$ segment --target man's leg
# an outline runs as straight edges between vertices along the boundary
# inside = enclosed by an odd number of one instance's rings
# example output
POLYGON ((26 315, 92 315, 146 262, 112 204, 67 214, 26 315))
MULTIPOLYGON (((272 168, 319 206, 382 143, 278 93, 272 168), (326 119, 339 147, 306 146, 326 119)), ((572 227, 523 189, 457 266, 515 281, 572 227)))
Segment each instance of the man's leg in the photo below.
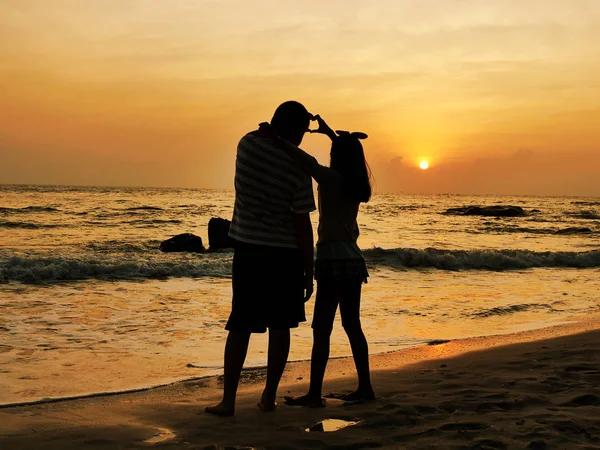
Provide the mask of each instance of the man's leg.
POLYGON ((241 373, 246 356, 248 348, 250 336, 250 332, 233 331, 229 331, 224 354, 224 385, 222 401, 217 405, 206 407, 206 412, 222 416, 230 416, 234 414, 236 396, 241 373))
POLYGON ((278 387, 287 362, 290 346, 290 328, 286 329, 269 329, 268 361, 266 385, 260 403, 261 408, 266 411, 274 409, 276 405, 275 401, 278 387))

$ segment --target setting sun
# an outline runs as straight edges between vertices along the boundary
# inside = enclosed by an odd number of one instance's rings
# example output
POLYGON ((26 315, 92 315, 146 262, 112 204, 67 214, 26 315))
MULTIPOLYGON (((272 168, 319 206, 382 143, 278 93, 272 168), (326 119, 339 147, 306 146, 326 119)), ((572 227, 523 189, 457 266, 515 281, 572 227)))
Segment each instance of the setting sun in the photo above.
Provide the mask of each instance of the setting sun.
POLYGON ((426 161, 424 160, 419 163, 419 167, 423 170, 425 170, 429 168, 429 163, 426 161))

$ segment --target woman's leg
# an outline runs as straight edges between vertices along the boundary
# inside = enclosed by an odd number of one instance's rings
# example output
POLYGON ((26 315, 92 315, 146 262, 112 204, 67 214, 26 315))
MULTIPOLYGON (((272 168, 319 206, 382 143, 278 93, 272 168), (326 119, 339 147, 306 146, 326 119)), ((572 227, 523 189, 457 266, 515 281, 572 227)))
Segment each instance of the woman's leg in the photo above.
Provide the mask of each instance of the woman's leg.
POLYGON ((345 396, 344 400, 373 400, 375 397, 370 378, 368 344, 362 329, 360 318, 360 303, 362 280, 358 279, 341 285, 342 293, 342 297, 340 300, 340 308, 343 327, 349 339, 358 375, 358 390, 345 396))
MULTIPOLYGON (((313 399, 321 400, 323 382, 330 351, 330 338, 332 330, 332 327, 328 328, 323 328, 313 329, 313 345, 311 357, 311 363, 310 386, 308 396, 313 399)), ((333 312, 333 317, 335 317, 335 309, 333 312)))
POLYGON ((313 343, 311 359, 311 366, 310 385, 308 394, 300 397, 285 397, 287 403, 292 405, 313 406, 322 406, 322 398, 321 400, 323 382, 330 351, 330 338, 337 309, 339 294, 333 285, 326 283, 318 283, 312 329, 313 327, 313 343))

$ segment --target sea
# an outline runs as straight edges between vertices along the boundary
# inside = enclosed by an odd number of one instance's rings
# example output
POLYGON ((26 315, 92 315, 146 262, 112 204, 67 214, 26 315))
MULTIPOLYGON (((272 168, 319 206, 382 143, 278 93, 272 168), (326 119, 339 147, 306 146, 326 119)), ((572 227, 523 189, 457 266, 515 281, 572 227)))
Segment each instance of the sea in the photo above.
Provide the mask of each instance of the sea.
MULTIPOLYGON (((180 380, 221 374, 226 323, 230 309, 232 250, 208 253, 160 253, 159 242, 181 233, 196 233, 208 247, 207 224, 212 217, 231 218, 235 193, 229 190, 0 185, 0 405, 145 388, 180 380)), ((600 198, 558 197, 377 194, 359 210, 360 244, 370 272, 369 282, 363 287, 361 318, 372 354, 447 340, 518 332, 581 320, 600 312, 600 198), (495 217, 446 214, 452 207, 514 205, 526 211, 523 217, 495 217)), ((310 323, 315 298, 307 303, 307 322, 292 331, 291 360, 309 360, 312 341, 310 323)), ((266 365, 266 335, 253 335, 246 366, 259 367, 266 365)), ((340 357, 352 354, 338 318, 332 338, 332 357, 340 357)), ((316 213, 311 215, 314 227, 318 218, 316 213)))

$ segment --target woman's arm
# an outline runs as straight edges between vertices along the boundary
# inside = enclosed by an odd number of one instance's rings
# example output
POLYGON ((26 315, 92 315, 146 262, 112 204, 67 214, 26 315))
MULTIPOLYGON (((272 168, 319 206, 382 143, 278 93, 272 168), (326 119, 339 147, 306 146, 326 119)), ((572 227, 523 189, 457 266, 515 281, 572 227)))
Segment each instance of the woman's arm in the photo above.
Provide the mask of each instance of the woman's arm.
POLYGON ((318 129, 314 130, 309 130, 311 134, 312 133, 317 133, 324 134, 329 137, 332 141, 336 138, 338 137, 335 131, 330 127, 328 125, 321 117, 321 116, 317 114, 317 115, 313 116, 312 120, 316 120, 319 126, 318 129))

